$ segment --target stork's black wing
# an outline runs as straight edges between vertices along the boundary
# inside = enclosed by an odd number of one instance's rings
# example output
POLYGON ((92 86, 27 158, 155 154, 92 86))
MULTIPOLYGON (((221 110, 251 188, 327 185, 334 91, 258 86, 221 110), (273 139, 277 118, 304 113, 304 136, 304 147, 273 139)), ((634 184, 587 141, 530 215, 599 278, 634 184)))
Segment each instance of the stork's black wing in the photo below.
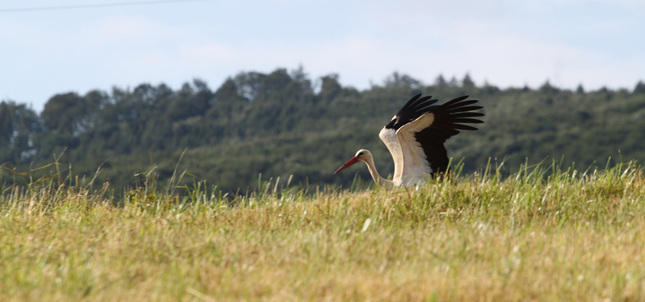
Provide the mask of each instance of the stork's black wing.
POLYGON ((434 173, 440 173, 447 170, 449 161, 444 144, 447 139, 457 134, 462 130, 476 130, 478 129, 468 124, 484 123, 475 117, 485 116, 482 112, 476 112, 484 107, 474 105, 479 100, 467 100, 467 95, 452 100, 439 106, 431 106, 429 111, 434 115, 434 121, 429 126, 415 134, 415 138, 421 145, 434 173))
POLYGON ((421 97, 421 94, 417 94, 410 99, 385 127, 385 128, 397 130, 402 126, 411 122, 415 120, 424 114, 433 111, 440 107, 439 105, 433 105, 439 100, 435 99, 432 99, 432 96, 421 97))

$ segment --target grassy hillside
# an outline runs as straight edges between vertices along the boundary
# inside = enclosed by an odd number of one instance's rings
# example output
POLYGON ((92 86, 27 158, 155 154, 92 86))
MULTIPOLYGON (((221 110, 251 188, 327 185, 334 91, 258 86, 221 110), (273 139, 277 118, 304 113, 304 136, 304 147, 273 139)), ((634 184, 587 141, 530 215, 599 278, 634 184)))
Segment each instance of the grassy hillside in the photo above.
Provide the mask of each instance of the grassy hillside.
POLYGON ((75 177, 42 179, 25 187, 4 187, 0 198, 0 300, 63 301, 76 300, 137 300, 176 301, 256 300, 279 301, 313 300, 470 301, 601 301, 637 301, 645 299, 645 272, 640 264, 645 263, 645 175, 632 162, 608 169, 582 172, 543 166, 525 167, 504 180, 495 170, 468 176, 460 176, 412 189, 357 188, 349 190, 285 187, 285 183, 263 183, 261 191, 244 196, 223 196, 198 184, 188 188, 157 186, 152 176, 143 180, 141 185, 116 198, 107 185, 98 190, 75 177))

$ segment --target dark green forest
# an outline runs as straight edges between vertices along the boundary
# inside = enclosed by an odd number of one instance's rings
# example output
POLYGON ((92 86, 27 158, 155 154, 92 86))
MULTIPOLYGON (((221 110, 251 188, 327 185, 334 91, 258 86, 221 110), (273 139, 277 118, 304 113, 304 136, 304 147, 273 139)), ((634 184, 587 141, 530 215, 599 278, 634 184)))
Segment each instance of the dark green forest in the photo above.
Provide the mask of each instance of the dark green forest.
POLYGON ((633 89, 587 91, 581 86, 574 90, 561 89, 546 82, 536 90, 528 87, 502 89, 490 84, 475 84, 467 74, 461 79, 446 79, 440 75, 429 86, 409 76, 396 73, 362 91, 342 85, 335 74, 311 79, 301 67, 295 70, 278 69, 270 73, 243 72, 229 78, 214 90, 198 78, 186 83, 176 91, 165 85, 141 84, 133 88, 113 88, 109 91, 94 90, 82 95, 72 91, 50 97, 40 114, 27 105, 8 100, 0 102, 0 185, 5 188, 15 183, 29 182, 57 171, 71 169, 74 175, 96 178, 96 185, 108 182, 115 188, 135 187, 145 175, 154 174, 161 181, 168 181, 175 170, 187 172, 182 180, 187 183, 204 181, 225 191, 247 191, 257 188, 259 175, 264 179, 291 179, 292 184, 321 185, 325 184, 350 185, 357 172, 364 181, 371 178, 362 164, 336 176, 331 173, 361 148, 372 149, 378 169, 385 175, 393 171, 392 159, 377 133, 410 97, 417 93, 431 95, 443 102, 465 94, 479 100, 486 115, 479 131, 466 131, 450 139, 446 145, 453 162, 461 162, 466 173, 482 170, 490 160, 511 170, 523 163, 556 162, 583 170, 595 164, 603 168, 610 158, 614 162, 645 159, 645 84, 639 81, 633 89))

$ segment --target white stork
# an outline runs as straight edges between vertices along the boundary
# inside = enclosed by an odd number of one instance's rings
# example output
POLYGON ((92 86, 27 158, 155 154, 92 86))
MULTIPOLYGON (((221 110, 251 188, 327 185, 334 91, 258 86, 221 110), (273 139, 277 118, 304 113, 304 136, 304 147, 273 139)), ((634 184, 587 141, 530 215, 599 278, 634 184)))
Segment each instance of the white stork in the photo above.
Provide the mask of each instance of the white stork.
POLYGON ((438 100, 428 96, 423 97, 419 94, 410 99, 404 106, 380 132, 379 136, 389 150, 394 160, 394 173, 392 181, 385 179, 377 172, 371 152, 365 149, 358 150, 354 157, 348 161, 334 172, 335 174, 359 161, 365 162, 371 175, 375 182, 382 185, 405 186, 414 185, 424 181, 428 176, 442 173, 447 170, 449 161, 444 144, 447 139, 459 133, 459 130, 477 130, 477 128, 463 123, 484 123, 480 120, 472 118, 484 116, 484 114, 476 111, 484 107, 478 106, 471 106, 478 100, 466 100, 468 96, 459 97, 440 105, 434 105, 438 100))

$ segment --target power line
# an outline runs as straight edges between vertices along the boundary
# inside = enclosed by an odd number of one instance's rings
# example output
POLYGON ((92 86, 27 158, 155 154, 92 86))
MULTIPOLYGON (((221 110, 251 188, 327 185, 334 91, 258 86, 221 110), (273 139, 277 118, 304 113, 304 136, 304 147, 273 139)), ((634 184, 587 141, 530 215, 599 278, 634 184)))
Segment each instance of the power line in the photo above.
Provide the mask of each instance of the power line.
POLYGON ((149 5, 164 4, 174 3, 191 2, 195 2, 214 1, 212 0, 155 0, 153 1, 138 1, 120 2, 104 3, 90 4, 68 5, 48 6, 32 7, 12 8, 4 9, 0 8, 0 13, 25 12, 41 11, 56 10, 67 10, 74 9, 95 8, 112 7, 127 6, 149 5))

